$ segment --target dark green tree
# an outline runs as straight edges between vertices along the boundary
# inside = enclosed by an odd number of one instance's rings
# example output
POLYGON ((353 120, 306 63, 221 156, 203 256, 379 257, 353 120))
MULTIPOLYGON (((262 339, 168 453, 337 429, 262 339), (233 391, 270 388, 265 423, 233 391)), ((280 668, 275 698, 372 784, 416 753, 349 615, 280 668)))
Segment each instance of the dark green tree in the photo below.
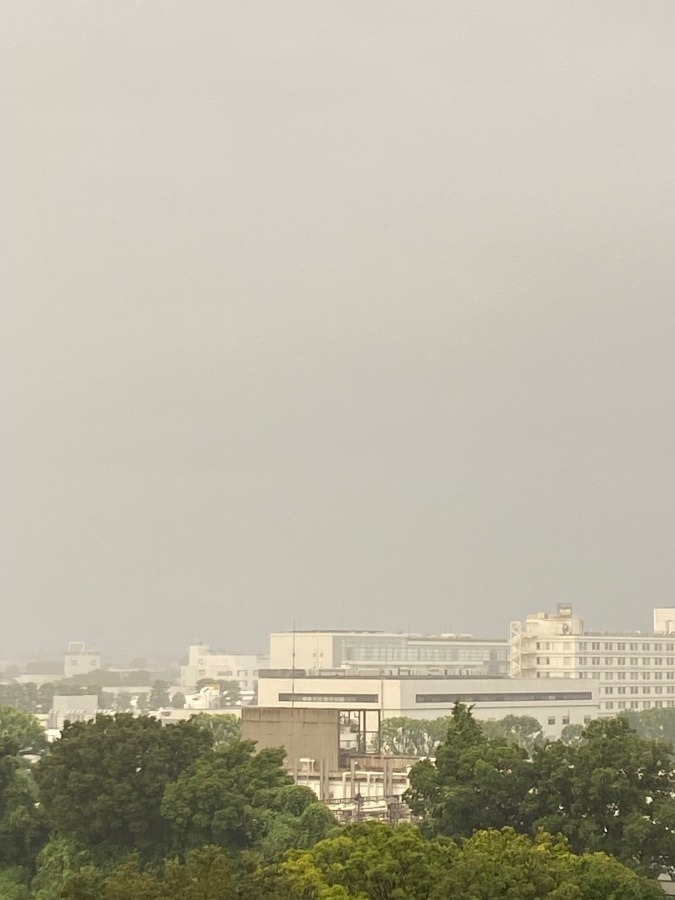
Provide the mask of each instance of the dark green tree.
POLYGON ((169 686, 167 682, 162 680, 155 680, 152 684, 149 696, 149 708, 153 710, 157 710, 163 707, 168 707, 170 703, 169 686))
POLYGON ((623 714, 631 726, 641 738, 663 741, 670 746, 671 752, 675 753, 675 715, 675 708, 662 707, 645 710, 639 712, 631 710, 623 714))
POLYGON ((456 703, 453 709, 445 741, 435 750, 435 763, 425 759, 414 765, 410 772, 410 787, 404 797, 413 812, 423 818, 422 826, 425 833, 458 837, 467 836, 480 829, 511 826, 523 831, 522 800, 532 785, 532 767, 523 749, 502 739, 489 740, 467 705, 456 703))
POLYGON ((508 742, 517 744, 531 754, 535 746, 542 745, 545 741, 541 723, 535 718, 531 716, 521 716, 509 715, 501 719, 493 722, 489 721, 481 723, 482 730, 487 737, 491 739, 503 738, 508 742))
POLYGON ((160 811, 165 788, 199 759, 211 746, 211 737, 205 730, 188 722, 165 727, 155 719, 119 713, 114 716, 98 716, 95 722, 66 724, 61 740, 53 745, 50 755, 42 759, 35 769, 43 806, 49 821, 59 836, 72 839, 91 852, 94 859, 108 862, 130 852, 139 851, 143 859, 163 857, 168 847, 169 828, 160 811))
POLYGON ((41 754, 47 747, 44 732, 38 721, 30 713, 7 707, 0 707, 0 867, 21 867, 27 873, 31 871, 36 856, 47 837, 47 827, 38 799, 37 787, 30 766, 22 756, 41 754))
POLYGON ((115 694, 114 705, 115 710, 119 712, 128 712, 131 708, 132 697, 130 693, 125 691, 122 691, 115 694))
POLYGON ((668 746, 661 742, 642 739, 632 729, 625 717, 598 719, 588 725, 581 740, 569 746, 557 741, 535 751, 532 764, 533 789, 523 800, 523 808, 533 827, 565 835, 574 851, 603 851, 632 866, 650 871, 669 869, 675 865, 675 780, 668 746))
POLYGON ((46 737, 43 727, 33 714, 9 707, 0 706, 0 754, 12 756, 31 754, 35 755, 44 753, 48 747, 46 737))
POLYGON ((177 849, 183 851, 209 844, 215 844, 236 851, 252 847, 261 840, 269 826, 268 810, 272 808, 281 788, 293 782, 283 769, 284 749, 264 749, 256 754, 254 741, 239 741, 219 746, 202 757, 173 783, 167 786, 161 812, 171 824, 177 849))
POLYGON ((449 719, 445 717, 430 720, 424 719, 415 719, 403 716, 387 718, 381 723, 380 734, 380 749, 384 752, 394 755, 415 756, 419 757, 433 755, 438 744, 443 741, 448 729, 449 719))
POLYGON ((152 871, 144 870, 137 855, 133 856, 111 872, 94 868, 84 869, 69 877, 59 897, 63 900, 259 900, 254 883, 249 890, 247 883, 253 874, 253 868, 249 862, 234 858, 220 847, 206 846, 188 853, 184 862, 176 858, 166 860, 163 866, 152 871))

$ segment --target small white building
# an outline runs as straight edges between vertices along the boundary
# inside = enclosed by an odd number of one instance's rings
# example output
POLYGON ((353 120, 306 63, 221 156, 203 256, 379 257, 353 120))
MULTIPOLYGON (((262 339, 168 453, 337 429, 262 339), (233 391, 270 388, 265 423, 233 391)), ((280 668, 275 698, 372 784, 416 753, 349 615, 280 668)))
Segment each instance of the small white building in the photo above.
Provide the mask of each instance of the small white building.
POLYGON ((181 666, 181 685, 189 691, 194 691, 199 681, 203 679, 211 679, 215 681, 236 681, 239 685, 242 695, 247 694, 252 697, 257 688, 259 670, 266 667, 269 663, 268 657, 254 654, 230 654, 219 651, 213 651, 207 644, 199 643, 189 646, 188 666, 181 666))
POLYGON ((98 709, 98 696, 94 695, 54 695, 52 705, 48 718, 48 728, 61 730, 66 722, 82 722, 91 721, 96 717, 98 709))
POLYGON ((68 677, 86 674, 101 668, 101 654, 96 651, 87 650, 85 644, 81 642, 71 642, 67 652, 64 657, 64 676, 68 677))

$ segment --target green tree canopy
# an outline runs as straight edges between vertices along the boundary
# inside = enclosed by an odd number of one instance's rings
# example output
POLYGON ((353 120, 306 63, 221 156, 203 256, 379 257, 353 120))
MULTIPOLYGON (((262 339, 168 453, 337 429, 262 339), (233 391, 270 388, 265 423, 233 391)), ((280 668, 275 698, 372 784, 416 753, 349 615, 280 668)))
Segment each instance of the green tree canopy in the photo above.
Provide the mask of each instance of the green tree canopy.
POLYGON ((459 846, 445 838, 425 839, 415 827, 403 826, 393 829, 379 823, 371 822, 346 828, 341 833, 320 842, 311 850, 290 852, 282 863, 267 868, 260 873, 259 896, 263 898, 342 900, 450 900, 632 900, 655 900, 663 896, 658 885, 603 854, 573 855, 562 838, 555 838, 542 832, 534 838, 518 834, 511 829, 480 831, 459 846))
POLYGON ((603 851, 631 865, 651 869, 671 868, 675 863, 675 782, 668 746, 660 742, 643 739, 632 730, 625 717, 591 721, 578 742, 567 746, 559 740, 536 750, 532 765, 533 789, 523 800, 523 807, 533 826, 565 835, 575 851, 603 851))
POLYGON ((137 856, 133 856, 110 873, 90 866, 70 875, 59 897, 63 900, 259 900, 251 877, 252 867, 246 860, 234 858, 220 847, 206 846, 189 852, 184 862, 176 858, 167 860, 158 870, 148 871, 143 869, 137 856))
POLYGON ((671 752, 675 753, 675 708, 662 707, 645 710, 639 712, 631 710, 623 714, 631 726, 641 738, 663 741, 669 745, 671 752))
POLYGON ((190 720, 193 724, 205 730, 210 734, 214 748, 223 744, 233 743, 241 740, 241 720, 233 714, 215 714, 202 712, 192 716, 190 720))
POLYGON ((521 747, 531 754, 535 746, 542 745, 545 741, 541 723, 535 718, 531 716, 521 716, 509 715, 499 720, 482 722, 481 726, 484 733, 487 737, 493 739, 502 738, 521 747))
POLYGON ((410 774, 410 788, 403 797, 414 813, 423 817, 423 828, 427 834, 439 834, 454 837, 467 836, 480 829, 505 827, 511 825, 523 831, 521 803, 531 785, 531 766, 523 749, 502 739, 488 739, 467 705, 457 703, 452 711, 445 741, 435 751, 435 762, 423 760, 412 767, 410 774))
POLYGON ((447 717, 428 720, 402 716, 384 719, 381 724, 380 735, 380 749, 384 752, 394 755, 413 756, 420 757, 433 755, 436 747, 444 738, 447 732, 449 721, 447 717))
POLYGON ((21 754, 42 754, 47 748, 47 742, 45 732, 41 724, 32 714, 6 706, 0 706, 0 754, 14 755, 21 754))
POLYGON ((168 707, 170 703, 169 686, 168 682, 161 680, 155 680, 152 684, 148 702, 150 709, 157 710, 164 707, 168 707))
POLYGON ((263 836, 268 826, 266 811, 272 808, 280 789, 293 783, 283 768, 284 748, 264 749, 256 754, 254 741, 240 741, 221 745, 199 759, 173 783, 167 786, 162 808, 163 815, 171 822, 179 850, 193 849, 208 844, 214 844, 234 850, 241 850, 255 845, 263 836))
POLYGON ((71 838, 90 851, 95 859, 109 860, 137 850, 144 858, 162 856, 166 853, 169 828, 160 811, 165 788, 211 747, 211 737, 205 730, 187 721, 166 727, 155 719, 119 713, 114 716, 98 716, 95 722, 66 724, 61 740, 53 745, 50 755, 42 759, 35 768, 43 806, 49 821, 60 837, 71 838))

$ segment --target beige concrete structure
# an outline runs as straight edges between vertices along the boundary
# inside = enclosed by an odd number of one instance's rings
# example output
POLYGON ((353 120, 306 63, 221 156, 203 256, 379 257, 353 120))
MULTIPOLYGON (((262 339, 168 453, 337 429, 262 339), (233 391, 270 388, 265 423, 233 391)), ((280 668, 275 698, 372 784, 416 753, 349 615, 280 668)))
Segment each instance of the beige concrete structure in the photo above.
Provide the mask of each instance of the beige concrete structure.
POLYGON ((283 746, 286 750, 286 766, 291 771, 302 769, 308 759, 316 761, 323 761, 328 770, 337 770, 339 765, 340 723, 338 711, 330 709, 313 709, 299 708, 295 709, 248 707, 242 707, 242 738, 255 740, 259 749, 283 746))

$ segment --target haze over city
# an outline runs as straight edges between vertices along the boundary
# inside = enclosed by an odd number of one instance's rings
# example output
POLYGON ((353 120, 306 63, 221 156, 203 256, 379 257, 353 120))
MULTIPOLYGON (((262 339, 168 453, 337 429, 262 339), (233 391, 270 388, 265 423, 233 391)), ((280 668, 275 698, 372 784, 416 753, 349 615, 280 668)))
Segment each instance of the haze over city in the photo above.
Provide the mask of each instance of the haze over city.
POLYGON ((275 3, 23 2, 3 3, 1 38, 3 328, 0 332, 1 459, 0 656, 83 641, 107 651, 179 653, 198 638, 236 650, 265 649, 269 631, 303 628, 371 628, 507 636, 509 620, 568 601, 593 628, 649 629, 653 607, 675 605, 674 338, 674 274, 675 14, 672 3, 275 3))

